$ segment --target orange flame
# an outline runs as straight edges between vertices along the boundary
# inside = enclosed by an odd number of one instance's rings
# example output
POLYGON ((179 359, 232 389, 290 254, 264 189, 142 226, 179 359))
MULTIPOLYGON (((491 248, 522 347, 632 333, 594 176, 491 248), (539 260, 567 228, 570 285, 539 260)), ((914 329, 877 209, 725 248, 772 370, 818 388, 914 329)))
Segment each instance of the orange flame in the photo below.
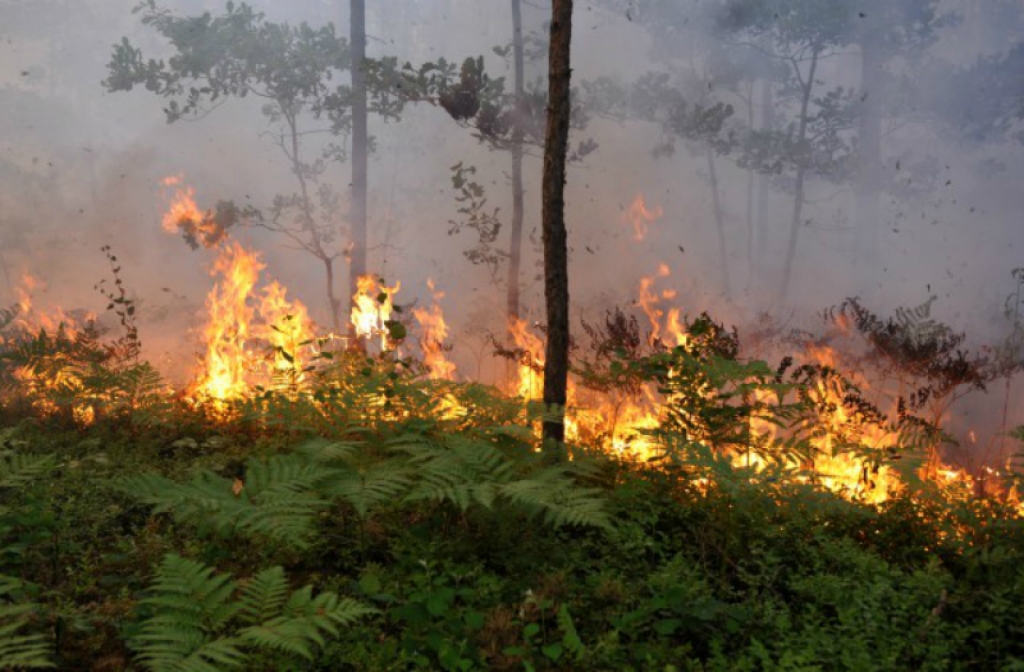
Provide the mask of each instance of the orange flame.
POLYGON ((247 302, 264 267, 257 254, 247 251, 237 243, 230 243, 215 262, 211 274, 222 278, 207 296, 208 323, 204 331, 206 343, 204 370, 192 388, 199 395, 217 400, 224 400, 244 397, 249 389, 246 379, 253 363, 253 354, 250 350, 250 328, 255 312, 247 302))
POLYGON ((438 379, 452 380, 457 366, 447 359, 444 344, 449 332, 439 302, 446 294, 436 289, 432 279, 428 279, 427 283, 432 295, 432 304, 429 310, 422 308, 413 309, 413 314, 422 329, 420 344, 424 357, 424 362, 429 369, 431 378, 438 379))
POLYGON ((632 226, 634 230, 634 240, 641 241, 645 240, 649 225, 660 220, 664 216, 663 208, 656 206, 653 208, 648 208, 646 204, 644 194, 638 193, 623 216, 623 222, 632 226))
POLYGON ((165 177, 161 183, 166 187, 175 189, 170 199, 170 204, 162 219, 163 229, 170 233, 183 233, 190 241, 199 243, 208 248, 216 246, 226 238, 226 231, 217 224, 212 212, 200 209, 195 200, 195 190, 191 186, 185 185, 183 175, 165 177))

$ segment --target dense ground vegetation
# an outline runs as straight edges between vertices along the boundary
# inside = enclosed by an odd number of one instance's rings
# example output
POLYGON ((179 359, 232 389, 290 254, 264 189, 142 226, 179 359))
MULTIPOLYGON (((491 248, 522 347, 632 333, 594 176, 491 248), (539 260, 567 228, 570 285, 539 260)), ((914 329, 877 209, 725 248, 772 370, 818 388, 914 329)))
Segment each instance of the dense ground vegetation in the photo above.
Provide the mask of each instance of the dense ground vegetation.
MULTIPOLYGON (((570 444, 566 461, 537 450, 538 410, 484 386, 429 380, 415 361, 345 352, 324 356, 301 377, 285 375, 244 401, 202 403, 168 391, 133 348, 130 302, 119 303, 127 334, 115 342, 91 330, 7 334, 0 373, 5 381, 0 446, 0 666, 106 670, 651 669, 1016 669, 1024 664, 1024 524, 1011 507, 993 498, 952 497, 935 483, 917 480, 879 506, 851 502, 775 470, 737 470, 715 447, 745 440, 754 388, 814 386, 807 372, 785 379, 762 363, 735 361, 730 337, 705 316, 689 325, 693 344, 644 356, 618 347, 605 371, 591 365, 590 378, 627 386, 645 378, 659 382, 668 399, 663 426, 652 434, 665 451, 653 464, 637 465, 590 446, 570 444)), ((803 411, 800 393, 776 415, 779 423, 797 424, 803 411)), ((806 450, 791 436, 777 450, 806 450)))

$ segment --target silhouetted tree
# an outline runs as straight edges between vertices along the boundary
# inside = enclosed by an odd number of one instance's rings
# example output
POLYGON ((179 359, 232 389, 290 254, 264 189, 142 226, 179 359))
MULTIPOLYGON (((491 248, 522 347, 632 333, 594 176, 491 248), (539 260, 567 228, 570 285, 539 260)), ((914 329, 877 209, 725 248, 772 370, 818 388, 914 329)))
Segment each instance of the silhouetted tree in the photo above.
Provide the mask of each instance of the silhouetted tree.
POLYGON ((567 383, 569 363, 569 297, 564 193, 570 122, 571 45, 573 0, 553 0, 549 55, 549 102, 547 120, 542 196, 543 200, 543 232, 547 334, 543 402, 549 413, 543 422, 543 438, 560 443, 564 441, 564 411, 567 398, 567 383))

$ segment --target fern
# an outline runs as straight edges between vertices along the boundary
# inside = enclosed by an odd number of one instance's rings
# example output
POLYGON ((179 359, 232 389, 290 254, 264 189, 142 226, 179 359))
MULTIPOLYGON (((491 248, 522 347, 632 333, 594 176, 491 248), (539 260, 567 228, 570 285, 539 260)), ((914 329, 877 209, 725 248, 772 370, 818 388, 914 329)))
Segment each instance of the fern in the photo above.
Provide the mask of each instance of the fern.
POLYGON ((254 650, 272 651, 309 660, 326 641, 325 634, 338 635, 340 626, 348 625, 375 611, 349 599, 341 599, 332 593, 323 593, 314 597, 310 585, 288 594, 287 578, 282 567, 270 568, 253 577, 239 593, 237 583, 228 576, 215 574, 211 568, 172 554, 165 557, 148 596, 141 601, 140 608, 151 613, 143 619, 139 634, 128 643, 145 667, 153 671, 173 670, 203 672, 246 667, 254 650))
POLYGON ((340 498, 352 506, 360 517, 365 518, 372 508, 396 501, 409 489, 412 480, 407 466, 396 461, 386 461, 364 468, 350 467, 346 469, 340 469, 335 472, 325 490, 325 494, 340 498))
POLYGON ((569 525, 589 526, 609 530, 613 527, 606 506, 606 500, 601 491, 595 488, 582 488, 577 485, 568 468, 560 466, 551 466, 532 474, 527 478, 513 481, 498 487, 499 495, 532 512, 542 514, 545 523, 558 527, 569 525))
POLYGON ((410 501, 421 500, 452 501, 464 512, 473 501, 491 509, 497 494, 496 486, 510 481, 514 465, 501 451, 492 444, 465 436, 446 436, 440 444, 417 438, 402 438, 392 444, 392 448, 408 455, 418 481, 406 497, 410 501))
POLYGON ((15 488, 23 486, 45 475, 52 467, 53 461, 50 456, 39 456, 0 452, 0 488, 15 488))
POLYGON ((259 603, 264 612, 258 624, 247 627, 239 633, 242 638, 255 646, 295 655, 311 661, 314 657, 314 651, 325 644, 324 633, 337 637, 341 626, 350 625, 359 619, 376 611, 348 598, 343 599, 332 593, 323 593, 314 597, 310 586, 306 586, 292 593, 283 605, 279 605, 279 598, 284 598, 286 585, 283 570, 275 568, 263 573, 260 586, 256 590, 261 591, 253 601, 259 603), (278 616, 266 610, 267 605, 275 605, 278 616))
POLYGON ((330 504, 318 492, 318 488, 333 472, 322 469, 300 456, 273 457, 265 463, 253 458, 246 463, 246 478, 234 480, 224 478, 210 472, 202 472, 189 483, 180 484, 155 474, 144 474, 128 480, 124 485, 124 490, 157 507, 157 511, 171 511, 177 518, 199 525, 208 525, 223 534, 243 532, 300 548, 305 547, 319 513, 330 504))
POLYGON ((38 606, 30 603, 14 604, 10 603, 23 586, 22 582, 15 578, 0 575, 0 669, 27 668, 51 668, 55 666, 51 659, 51 644, 42 634, 23 634, 31 624, 38 606))

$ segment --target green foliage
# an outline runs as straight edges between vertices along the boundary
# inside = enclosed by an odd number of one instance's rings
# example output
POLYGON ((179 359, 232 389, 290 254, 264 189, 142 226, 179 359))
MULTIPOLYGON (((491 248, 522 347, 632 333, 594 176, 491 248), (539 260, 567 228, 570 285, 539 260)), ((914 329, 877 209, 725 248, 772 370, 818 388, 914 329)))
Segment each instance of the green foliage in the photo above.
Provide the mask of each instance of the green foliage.
POLYGON ((322 593, 314 597, 310 585, 290 593, 283 568, 275 567, 259 573, 241 587, 228 576, 215 574, 214 570, 199 563, 171 554, 164 559, 147 596, 140 603, 140 609, 149 614, 142 618, 137 633, 129 642, 142 664, 150 670, 214 670, 244 668, 255 651, 268 651, 284 655, 286 660, 313 659, 315 650, 325 645, 325 635, 338 636, 340 626, 347 626, 374 611, 350 599, 339 599, 334 593, 322 593))
POLYGON ((40 605, 23 601, 24 584, 15 578, 0 575, 0 666, 5 669, 20 668, 51 668, 56 667, 52 660, 52 645, 46 636, 37 633, 25 634, 25 630, 30 630, 36 618, 40 605))
POLYGON ((239 533, 255 535, 273 542, 303 546, 312 532, 317 515, 328 507, 328 501, 316 491, 327 479, 330 473, 319 469, 314 463, 297 456, 279 456, 266 461, 251 459, 246 462, 244 479, 223 478, 211 472, 201 472, 188 483, 180 484, 157 474, 142 474, 127 481, 123 486, 126 491, 155 506, 157 511, 173 511, 175 515, 226 537, 239 533))
MULTIPOLYGON (((157 512, 171 511, 175 516, 221 536, 248 535, 300 549, 307 546, 322 512, 337 503, 346 503, 363 519, 382 508, 428 501, 453 504, 464 512, 473 504, 489 509, 508 504, 540 517, 551 526, 578 525, 609 528, 611 524, 600 491, 578 486, 575 479, 586 473, 584 466, 523 468, 509 456, 509 434, 497 428, 479 436, 434 436, 420 432, 405 433, 376 447, 367 446, 358 452, 353 445, 314 440, 300 447, 297 452, 264 460, 252 458, 246 461, 243 474, 230 479, 205 470, 183 485, 157 474, 142 474, 127 480, 122 489, 156 507, 157 512)), ((522 454, 527 447, 512 441, 512 449, 522 454)))
MULTIPOLYGON (((22 563, 25 551, 46 524, 32 501, 19 502, 19 493, 25 493, 31 485, 49 473, 53 466, 52 457, 45 455, 28 455, 0 450, 0 507, 0 572, 17 571, 22 563)), ((38 632, 38 622, 41 606, 32 600, 36 588, 17 578, 0 573, 0 668, 38 668, 55 667, 52 661, 52 643, 48 637, 38 632)))
POLYGON ((485 265, 495 279, 500 264, 507 255, 494 247, 501 229, 502 223, 498 216, 499 208, 488 209, 484 187, 475 180, 477 169, 473 166, 465 166, 462 161, 451 167, 453 187, 458 194, 456 198, 460 220, 449 220, 448 236, 459 234, 464 228, 476 233, 476 244, 462 254, 471 262, 478 265, 485 265))

